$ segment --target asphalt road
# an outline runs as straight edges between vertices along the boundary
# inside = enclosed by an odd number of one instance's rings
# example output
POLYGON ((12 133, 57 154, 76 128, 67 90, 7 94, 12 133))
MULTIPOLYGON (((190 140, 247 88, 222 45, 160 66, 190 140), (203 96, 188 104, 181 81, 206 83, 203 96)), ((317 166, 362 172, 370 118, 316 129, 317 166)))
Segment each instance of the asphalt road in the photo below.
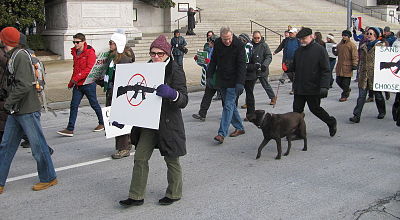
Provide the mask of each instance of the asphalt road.
MULTIPOLYGON (((331 138, 328 132, 328 127, 305 108, 308 138, 308 152, 302 152, 303 141, 295 141, 289 156, 276 161, 276 144, 271 141, 264 150, 260 159, 255 161, 257 148, 262 140, 261 131, 251 124, 245 121, 246 134, 235 138, 227 138, 224 144, 216 145, 212 139, 217 133, 221 111, 220 102, 213 102, 206 122, 197 121, 190 116, 197 113, 203 92, 191 93, 189 105, 183 110, 187 139, 188 154, 181 159, 184 175, 184 194, 182 200, 166 207, 158 206, 158 199, 163 198, 166 187, 166 166, 158 151, 155 151, 150 162, 150 172, 144 206, 125 208, 119 206, 118 201, 127 198, 132 169, 133 157, 116 160, 108 160, 109 156, 114 152, 114 139, 106 139, 103 132, 91 132, 97 123, 93 110, 88 107, 80 108, 74 138, 57 136, 56 131, 63 129, 67 123, 69 110, 57 111, 57 117, 50 113, 43 113, 42 124, 49 145, 55 149, 53 160, 56 167, 62 170, 57 172, 59 184, 44 191, 35 192, 31 190, 31 186, 38 181, 37 177, 23 176, 36 172, 36 165, 29 149, 19 149, 14 159, 4 193, 0 197, 0 220, 13 219, 400 219, 400 147, 398 135, 400 130, 391 118, 391 107, 394 97, 387 102, 387 116, 382 120, 376 119, 377 111, 374 103, 366 103, 360 124, 349 124, 348 119, 352 114, 358 92, 352 82, 353 91, 349 102, 338 103, 339 93, 337 86, 330 90, 329 97, 322 101, 322 106, 338 120, 338 131, 335 137, 331 138)), ((274 113, 282 113, 290 111, 293 97, 289 95, 290 83, 280 87, 278 103, 275 108, 267 104, 268 99, 260 84, 256 84, 256 107, 274 113)), ((287 150, 287 142, 283 140, 283 151, 287 150)), ((277 81, 271 82, 276 92, 277 81)), ((241 116, 245 114, 245 110, 240 110, 241 116)), ((239 104, 243 104, 243 95, 239 104)))

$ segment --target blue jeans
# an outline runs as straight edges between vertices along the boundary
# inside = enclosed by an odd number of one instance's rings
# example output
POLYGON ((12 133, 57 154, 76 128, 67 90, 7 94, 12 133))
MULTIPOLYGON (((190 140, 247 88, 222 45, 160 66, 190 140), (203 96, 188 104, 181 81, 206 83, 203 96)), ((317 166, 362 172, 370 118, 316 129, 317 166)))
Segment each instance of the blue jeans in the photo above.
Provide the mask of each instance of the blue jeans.
MULTIPOLYGON (((367 95, 370 90, 359 88, 359 95, 357 99, 357 103, 356 106, 353 111, 353 115, 356 116, 361 117, 361 115, 364 105, 365 104, 367 95)), ((385 100, 381 91, 372 91, 375 96, 375 100, 379 115, 380 114, 386 114, 385 100)))
POLYGON ((90 105, 95 112, 97 116, 98 120, 98 123, 102 125, 104 124, 102 114, 101 108, 97 100, 96 89, 96 83, 92 83, 90 84, 79 86, 74 86, 73 88, 72 101, 71 99, 70 109, 69 124, 68 122, 67 130, 73 131, 77 117, 79 105, 84 95, 86 96, 90 104, 90 105))
POLYGON ((221 118, 220 127, 218 131, 218 134, 222 136, 226 137, 228 133, 229 125, 232 124, 235 129, 240 130, 244 130, 244 128, 235 102, 236 100, 236 92, 235 88, 221 88, 221 93, 224 104, 221 118))
POLYGON ((6 122, 5 129, 2 141, 0 145, 0 186, 4 186, 7 178, 12 160, 19 146, 19 144, 24 133, 26 134, 30 143, 33 156, 37 163, 37 169, 40 182, 49 182, 56 179, 56 175, 52 160, 49 151, 49 147, 45 139, 40 122, 41 112, 34 112, 32 113, 17 115, 9 115, 6 122))

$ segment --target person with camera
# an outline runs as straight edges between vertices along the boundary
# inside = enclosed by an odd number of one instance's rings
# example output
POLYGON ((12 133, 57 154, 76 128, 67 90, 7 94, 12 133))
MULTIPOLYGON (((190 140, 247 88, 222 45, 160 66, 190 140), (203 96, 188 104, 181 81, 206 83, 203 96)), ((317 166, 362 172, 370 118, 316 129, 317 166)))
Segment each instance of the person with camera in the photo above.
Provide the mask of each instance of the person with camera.
POLYGON ((172 50, 172 54, 174 59, 177 63, 177 64, 183 68, 183 61, 184 53, 185 55, 188 51, 189 50, 185 47, 187 44, 185 40, 180 34, 179 30, 175 30, 174 32, 174 36, 171 40, 172 50))

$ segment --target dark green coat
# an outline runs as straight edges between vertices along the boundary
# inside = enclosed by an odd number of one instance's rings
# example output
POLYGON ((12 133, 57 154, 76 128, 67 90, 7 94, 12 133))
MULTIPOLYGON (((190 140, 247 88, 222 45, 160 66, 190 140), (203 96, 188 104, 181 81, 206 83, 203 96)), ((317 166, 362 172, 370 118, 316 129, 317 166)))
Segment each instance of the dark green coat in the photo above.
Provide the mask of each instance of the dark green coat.
MULTIPOLYGON (((185 130, 181 112, 181 109, 185 108, 188 103, 188 98, 185 74, 182 68, 173 60, 171 58, 165 69, 165 76, 164 83, 179 92, 179 98, 175 102, 171 100, 163 98, 160 117, 159 130, 158 129, 159 136, 158 147, 162 156, 177 157, 186 155, 186 143, 185 130)), ((131 133, 131 143, 136 146, 139 141, 141 128, 133 127, 131 133)))
MULTIPOLYGON (((34 80, 35 81, 33 73, 32 64, 30 60, 29 55, 22 51, 21 50, 15 58, 13 68, 14 73, 15 77, 14 83, 10 84, 7 89, 9 94, 4 105, 4 108, 9 111, 14 110, 17 115, 31 113, 36 112, 41 110, 41 104, 38 97, 38 94, 33 84, 34 80)), ((11 57, 12 53, 17 50, 14 49, 6 53, 11 57)))

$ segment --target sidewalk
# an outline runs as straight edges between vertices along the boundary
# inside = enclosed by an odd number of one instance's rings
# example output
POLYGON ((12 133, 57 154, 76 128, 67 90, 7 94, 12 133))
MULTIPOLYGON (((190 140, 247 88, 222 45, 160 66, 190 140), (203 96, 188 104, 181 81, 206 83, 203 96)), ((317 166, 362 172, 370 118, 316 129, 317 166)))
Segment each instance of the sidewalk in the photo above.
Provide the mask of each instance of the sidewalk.
MULTIPOLYGON (((45 62, 46 72, 47 73, 46 78, 47 87, 46 94, 50 108, 55 109, 59 109, 68 108, 71 100, 72 91, 67 88, 67 85, 70 79, 72 72, 73 60, 63 60, 61 61, 53 61, 45 62)), ((187 84, 189 92, 198 91, 203 89, 200 85, 201 71, 201 67, 196 64, 191 54, 184 59, 184 68, 186 75, 187 84)), ((273 60, 270 66, 270 80, 276 80, 280 76, 281 72, 281 67, 282 53, 273 56, 273 60)), ((98 99, 100 103, 105 103, 105 94, 101 87, 97 87, 98 99)), ((81 105, 88 105, 88 102, 86 98, 84 98, 81 105)), ((137 61, 140 62, 145 62, 143 61, 137 61)))

